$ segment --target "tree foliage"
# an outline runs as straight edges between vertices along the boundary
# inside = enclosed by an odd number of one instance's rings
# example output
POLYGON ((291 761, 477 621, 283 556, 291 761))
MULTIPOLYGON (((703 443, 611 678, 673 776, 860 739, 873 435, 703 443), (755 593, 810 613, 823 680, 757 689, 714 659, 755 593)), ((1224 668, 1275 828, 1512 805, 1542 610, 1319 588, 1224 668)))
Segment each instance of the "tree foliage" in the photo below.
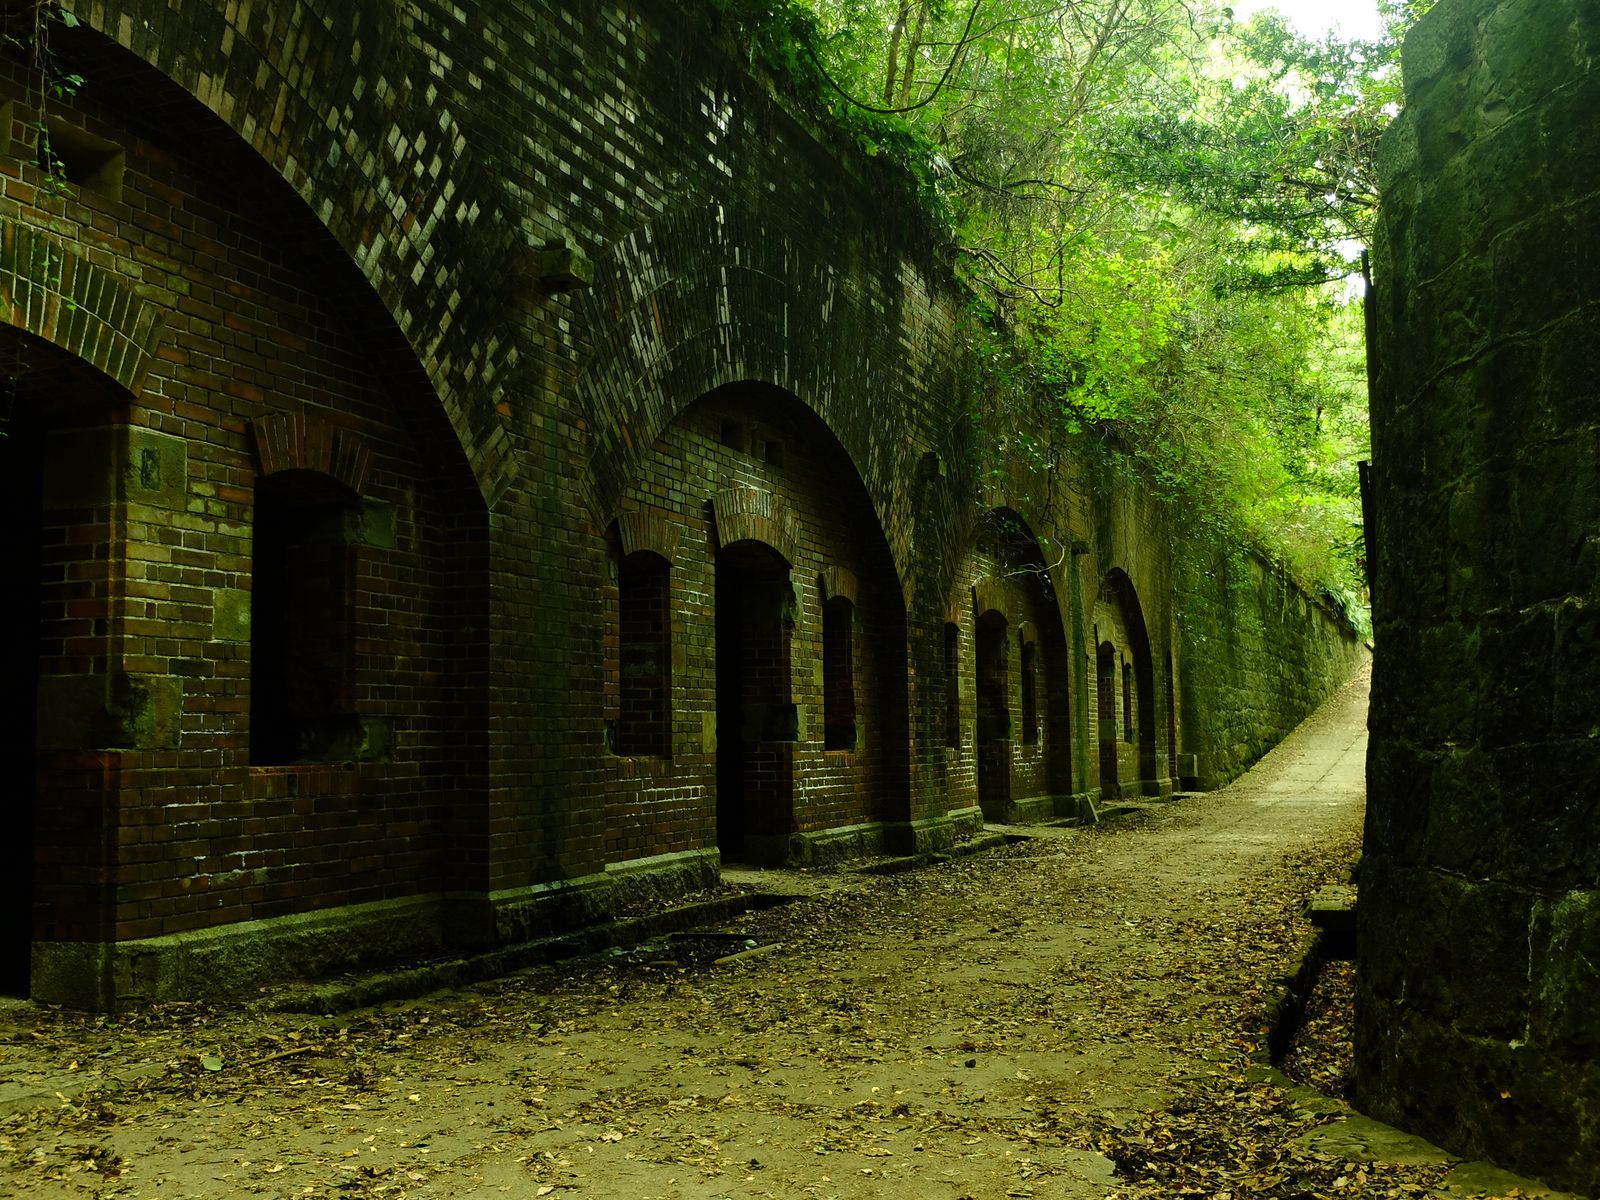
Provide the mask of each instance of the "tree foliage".
POLYGON ((1398 105, 1398 37, 1432 0, 1379 0, 1389 33, 1374 43, 1305 39, 1272 12, 1244 22, 1214 0, 715 0, 757 58, 791 80, 801 96, 869 153, 889 154, 906 166, 930 213, 946 227, 986 328, 973 352, 983 371, 983 421, 1002 461, 1021 453, 1053 471, 1073 448, 1114 445, 1134 458, 1183 519, 1215 537, 1251 540, 1315 587, 1355 594, 1360 521, 1354 460, 1366 453, 1365 374, 1357 307, 1347 284, 1374 220, 1376 141, 1398 105))

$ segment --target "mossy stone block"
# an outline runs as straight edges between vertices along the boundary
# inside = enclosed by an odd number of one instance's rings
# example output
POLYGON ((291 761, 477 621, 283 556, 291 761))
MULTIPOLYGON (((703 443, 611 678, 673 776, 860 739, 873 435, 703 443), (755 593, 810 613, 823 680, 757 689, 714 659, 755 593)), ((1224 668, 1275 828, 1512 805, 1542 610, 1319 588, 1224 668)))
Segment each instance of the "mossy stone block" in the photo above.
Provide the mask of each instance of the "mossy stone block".
POLYGON ((215 641, 243 643, 250 641, 251 629, 252 593, 246 590, 240 589, 217 588, 213 593, 213 621, 212 636, 215 641))
POLYGON ((123 673, 100 675, 51 675, 40 678, 38 693, 38 745, 47 750, 127 749, 164 749, 177 747, 181 736, 182 682, 178 677, 123 673))

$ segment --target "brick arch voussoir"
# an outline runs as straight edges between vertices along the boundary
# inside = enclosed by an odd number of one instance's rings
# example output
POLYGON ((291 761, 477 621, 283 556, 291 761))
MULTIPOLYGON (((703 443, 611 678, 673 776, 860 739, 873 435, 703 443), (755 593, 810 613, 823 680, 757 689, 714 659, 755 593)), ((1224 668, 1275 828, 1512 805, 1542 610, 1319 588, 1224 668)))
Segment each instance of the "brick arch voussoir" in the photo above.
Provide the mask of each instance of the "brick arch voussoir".
POLYGON ((747 540, 762 543, 772 548, 792 567, 797 564, 799 557, 795 519, 780 500, 767 491, 751 487, 733 487, 717 493, 711 501, 718 544, 724 546, 747 540))
POLYGON ((0 310, 9 324, 52 344, 99 370, 135 397, 139 392, 164 334, 164 315, 158 307, 141 298, 128 280, 89 261, 78 245, 30 227, 9 221, 0 221, 0 310))
POLYGON ((892 499, 905 495, 928 448, 907 437, 883 438, 882 423, 863 418, 885 383, 869 362, 841 366, 820 353, 829 321, 872 322, 849 279, 800 249, 800 234, 742 218, 715 203, 704 207, 670 212, 611 244, 596 265, 594 286, 578 301, 591 346, 576 383, 577 399, 594 433, 590 461, 592 507, 597 521, 609 520, 656 439, 695 400, 727 384, 755 382, 776 387, 799 399, 836 437, 869 495, 902 589, 908 574, 915 512, 892 499))
POLYGON ((254 419, 251 424, 261 475, 266 476, 289 470, 314 471, 336 480, 358 497, 365 494, 372 458, 370 447, 357 435, 314 416, 301 413, 278 413, 254 419))
POLYGON ((312 215, 349 256, 414 354, 456 433, 486 504, 492 507, 516 479, 515 461, 500 409, 519 357, 515 342, 481 337, 491 296, 502 302, 527 251, 517 222, 501 219, 499 189, 477 161, 459 124, 439 98, 407 105, 404 33, 377 8, 354 0, 288 0, 280 4, 217 5, 209 0, 67 0, 64 6, 87 25, 149 65, 218 117, 297 193, 312 215))
POLYGON ((826 601, 838 598, 846 600, 852 605, 859 605, 860 584, 855 574, 846 568, 835 564, 828 564, 819 575, 822 594, 820 599, 826 601))
POLYGON ((1008 588, 1002 581, 986 576, 973 582, 971 590, 973 617, 981 617, 990 612, 999 613, 1005 620, 1008 626, 1014 622, 1015 616, 1010 610, 1011 606, 1008 588))
MULTIPOLYGON (((1071 618, 1061 597, 1070 595, 1070 580, 1065 573, 1071 569, 1071 553, 1055 553, 1055 544, 1036 533, 1037 526, 1029 516, 1026 506, 1009 500, 989 505, 978 513, 967 534, 966 570, 972 570, 972 555, 976 552, 982 522, 996 517, 1016 523, 1022 536, 1043 566, 1053 599, 1057 622, 1048 631, 1050 638, 1065 641, 1068 631, 1066 622, 1071 618)), ((1009 593, 1004 581, 986 577, 972 581, 973 595, 980 603, 978 615, 992 607, 1020 626, 1021 615, 1007 611, 1009 593)), ((962 598, 958 595, 951 611, 958 611, 962 598)), ((1028 627, 1036 634, 1043 631, 1036 623, 1028 627)))
POLYGON ((664 513, 654 510, 629 512, 619 515, 616 522, 618 540, 623 557, 642 552, 655 554, 671 564, 676 557, 681 538, 681 527, 664 513))

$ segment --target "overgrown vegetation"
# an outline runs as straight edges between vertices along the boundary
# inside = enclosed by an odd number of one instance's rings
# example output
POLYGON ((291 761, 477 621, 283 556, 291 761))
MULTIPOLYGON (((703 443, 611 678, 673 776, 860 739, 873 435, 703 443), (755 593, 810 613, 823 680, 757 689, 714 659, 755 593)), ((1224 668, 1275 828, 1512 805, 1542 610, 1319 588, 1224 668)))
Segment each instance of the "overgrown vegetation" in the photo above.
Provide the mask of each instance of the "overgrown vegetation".
POLYGON ((1377 42, 1308 41, 1271 12, 1244 22, 1215 0, 714 0, 753 59, 787 79, 804 102, 869 154, 888 155, 904 166, 930 216, 948 232, 983 332, 973 346, 992 471, 1023 458, 1050 472, 1102 450, 1134 457, 1192 535, 1253 544, 1309 585, 1359 610, 1361 533, 1356 463, 1368 450, 1359 261, 1374 218, 1376 141, 1398 103, 1398 38, 1432 0, 1379 0, 1389 31, 1377 42))
POLYGON ((25 120, 37 141, 37 161, 46 173, 47 187, 56 188, 66 179, 65 165, 52 146, 48 119, 51 108, 57 103, 69 100, 84 85, 84 78, 64 64, 52 48, 52 35, 57 30, 73 30, 81 24, 75 15, 46 0, 31 0, 0 11, 0 45, 23 58, 29 64, 28 89, 23 105, 29 110, 25 120))

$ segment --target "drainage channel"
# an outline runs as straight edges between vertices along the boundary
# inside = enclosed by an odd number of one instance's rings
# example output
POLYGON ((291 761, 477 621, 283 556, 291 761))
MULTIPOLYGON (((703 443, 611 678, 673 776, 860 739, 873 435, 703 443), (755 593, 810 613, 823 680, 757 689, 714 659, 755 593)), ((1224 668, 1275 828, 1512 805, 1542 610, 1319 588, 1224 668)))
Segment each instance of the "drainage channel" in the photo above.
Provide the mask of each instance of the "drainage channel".
POLYGON ((1337 972, 1336 964, 1348 964, 1355 958, 1355 928, 1356 890, 1352 885, 1334 885, 1322 888, 1308 900, 1304 912, 1316 932, 1304 943, 1296 968, 1280 981, 1274 998, 1269 1004, 1266 1024, 1268 1036, 1256 1056, 1258 1066, 1269 1072, 1277 1072, 1296 1049, 1296 1043, 1311 1037, 1327 1037, 1331 1031, 1327 1013, 1315 1012, 1319 1019, 1309 1030, 1306 1026, 1308 1011, 1314 1011, 1313 1000, 1333 1001, 1335 997, 1319 994, 1338 990, 1321 985, 1338 982, 1323 978, 1337 972))

